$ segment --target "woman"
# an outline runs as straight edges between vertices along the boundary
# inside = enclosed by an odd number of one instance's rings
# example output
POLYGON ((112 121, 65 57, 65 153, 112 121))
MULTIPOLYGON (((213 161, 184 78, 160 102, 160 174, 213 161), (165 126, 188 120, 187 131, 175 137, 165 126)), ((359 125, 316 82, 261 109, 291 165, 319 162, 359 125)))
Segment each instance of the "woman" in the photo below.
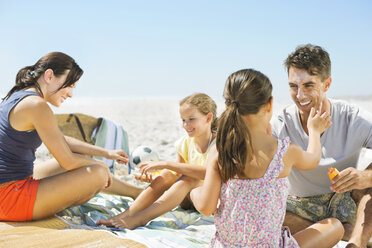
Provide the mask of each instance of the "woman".
POLYGON ((114 193, 124 193, 135 198, 142 190, 113 178, 107 166, 104 162, 87 157, 82 155, 100 156, 115 160, 121 163, 128 163, 128 156, 123 150, 107 150, 63 135, 59 129, 52 111, 48 104, 58 107, 68 98, 72 96, 72 91, 83 72, 73 58, 61 52, 54 52, 46 55, 37 61, 35 65, 22 68, 16 76, 16 83, 0 104, 0 220, 11 221, 23 221, 39 219, 50 216, 66 208, 84 203, 105 188, 114 193), (55 158, 34 167, 35 151, 42 141, 55 158))

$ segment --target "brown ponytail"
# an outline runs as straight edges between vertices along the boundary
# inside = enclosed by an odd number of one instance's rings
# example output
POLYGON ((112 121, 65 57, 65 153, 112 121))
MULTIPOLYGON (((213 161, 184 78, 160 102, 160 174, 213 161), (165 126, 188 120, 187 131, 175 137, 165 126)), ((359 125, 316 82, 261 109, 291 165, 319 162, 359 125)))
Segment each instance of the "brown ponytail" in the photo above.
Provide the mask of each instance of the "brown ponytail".
POLYGON ((241 116, 249 114, 256 114, 263 105, 270 101, 272 90, 272 86, 270 81, 263 73, 250 69, 244 69, 236 72, 230 75, 225 83, 224 96, 226 100, 226 109, 221 115, 218 121, 218 125, 216 141, 217 149, 219 153, 218 157, 218 161, 220 165, 219 170, 223 183, 232 178, 239 176, 243 176, 245 167, 246 161, 252 157, 253 149, 250 132, 241 116))
POLYGON ((15 91, 20 90, 26 89, 34 87, 42 94, 40 87, 37 81, 43 75, 45 71, 49 69, 53 70, 54 75, 58 77, 64 74, 66 70, 70 70, 65 82, 62 85, 57 91, 70 86, 80 79, 83 73, 83 71, 77 64, 74 59, 67 55, 63 53, 59 52, 53 52, 47 54, 41 58, 32 66, 27 66, 19 70, 19 72, 17 73, 15 85, 7 94, 4 99, 9 98, 15 91))

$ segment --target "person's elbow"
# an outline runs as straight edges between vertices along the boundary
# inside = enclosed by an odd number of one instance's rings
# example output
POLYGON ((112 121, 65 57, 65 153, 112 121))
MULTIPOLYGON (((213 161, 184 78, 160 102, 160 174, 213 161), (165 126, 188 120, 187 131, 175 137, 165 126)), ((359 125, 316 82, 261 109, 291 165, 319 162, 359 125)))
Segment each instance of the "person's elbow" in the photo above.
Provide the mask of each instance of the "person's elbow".
POLYGON ((206 207, 202 207, 197 210, 202 214, 206 216, 210 216, 211 215, 215 212, 216 208, 214 207, 215 208, 211 207, 213 208, 209 207, 209 208, 205 206, 206 207))
POLYGON ((82 163, 79 158, 79 155, 72 153, 68 155, 67 154, 62 158, 64 159, 57 159, 57 160, 62 168, 68 171, 73 170, 77 168, 81 167, 82 163))
POLYGON ((318 156, 313 156, 312 158, 307 161, 309 162, 306 169, 304 170, 312 170, 318 167, 318 166, 320 162, 320 157, 318 156))
POLYGON ((195 206, 198 211, 202 214, 206 216, 210 216, 211 215, 216 211, 217 207, 218 200, 217 202, 212 201, 214 200, 209 199, 208 201, 204 201, 204 202, 195 206))

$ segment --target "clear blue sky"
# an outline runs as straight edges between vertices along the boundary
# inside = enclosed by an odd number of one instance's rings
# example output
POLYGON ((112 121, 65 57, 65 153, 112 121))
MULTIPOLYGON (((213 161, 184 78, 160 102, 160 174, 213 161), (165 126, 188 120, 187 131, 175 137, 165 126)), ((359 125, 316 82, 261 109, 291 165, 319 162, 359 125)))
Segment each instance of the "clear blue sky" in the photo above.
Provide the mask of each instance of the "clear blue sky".
POLYGON ((271 79, 274 87, 274 95, 278 100, 288 98, 287 74, 283 66, 283 59, 300 44, 313 43, 323 47, 331 54, 333 83, 328 96, 335 97, 348 95, 372 95, 372 1, 317 0, 313 1, 201 1, 175 1, 144 1, 76 0, 52 1, 0 0, 0 92, 5 93, 13 86, 16 73, 21 67, 34 64, 41 56, 52 51, 62 51, 72 56, 85 71, 75 91, 75 96, 114 96, 118 97, 159 96, 182 97, 194 92, 204 92, 221 101, 224 82, 229 74, 242 68, 254 68, 263 72, 271 79))

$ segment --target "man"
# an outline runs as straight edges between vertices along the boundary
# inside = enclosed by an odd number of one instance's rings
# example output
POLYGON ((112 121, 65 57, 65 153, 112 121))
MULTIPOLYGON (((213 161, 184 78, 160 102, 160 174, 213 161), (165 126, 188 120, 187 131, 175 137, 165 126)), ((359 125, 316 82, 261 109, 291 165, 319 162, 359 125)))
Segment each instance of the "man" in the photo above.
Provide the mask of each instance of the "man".
POLYGON ((289 136, 292 142, 296 143, 306 150, 308 141, 307 121, 312 107, 318 110, 330 112, 332 124, 321 136, 322 152, 322 157, 318 167, 310 171, 300 171, 293 168, 289 178, 291 187, 287 203, 287 213, 284 225, 289 226, 293 234, 309 226, 314 222, 330 217, 338 218, 344 224, 345 232, 344 239, 349 240, 347 247, 366 247, 372 234, 372 163, 363 171, 356 169, 360 152, 363 147, 372 148, 372 114, 346 102, 327 98, 326 94, 332 83, 331 72, 331 63, 328 53, 320 47, 309 44, 300 46, 286 59, 285 64, 288 72, 290 93, 295 104, 287 107, 277 117, 272 119, 272 126, 273 136, 280 138, 289 136), (327 173, 330 167, 337 168, 340 173, 330 182, 327 173))

